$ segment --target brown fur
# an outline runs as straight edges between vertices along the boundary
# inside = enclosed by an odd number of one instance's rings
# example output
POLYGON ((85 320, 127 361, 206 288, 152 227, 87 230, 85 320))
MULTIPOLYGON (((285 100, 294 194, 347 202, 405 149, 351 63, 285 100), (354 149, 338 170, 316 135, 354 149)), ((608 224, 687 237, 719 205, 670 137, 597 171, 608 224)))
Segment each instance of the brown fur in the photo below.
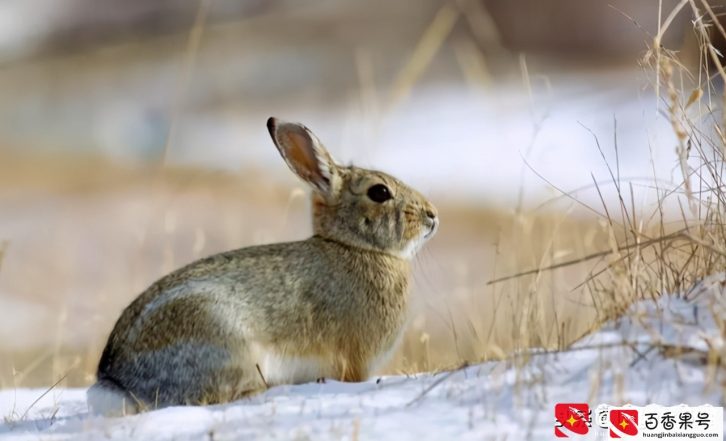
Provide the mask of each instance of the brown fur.
POLYGON ((391 176, 375 171, 338 166, 307 127, 270 120, 268 124, 272 138, 291 169, 313 186, 313 236, 305 241, 265 245, 226 252, 197 261, 158 280, 126 308, 114 327, 99 363, 98 383, 89 390, 89 406, 99 413, 123 413, 176 404, 200 404, 228 402, 278 383, 309 381, 326 376, 345 381, 362 381, 368 377, 374 362, 392 350, 405 324, 411 256, 434 232, 438 224, 434 208, 426 199, 391 176), (387 185, 392 199, 376 203, 366 195, 369 187, 379 184, 387 185))

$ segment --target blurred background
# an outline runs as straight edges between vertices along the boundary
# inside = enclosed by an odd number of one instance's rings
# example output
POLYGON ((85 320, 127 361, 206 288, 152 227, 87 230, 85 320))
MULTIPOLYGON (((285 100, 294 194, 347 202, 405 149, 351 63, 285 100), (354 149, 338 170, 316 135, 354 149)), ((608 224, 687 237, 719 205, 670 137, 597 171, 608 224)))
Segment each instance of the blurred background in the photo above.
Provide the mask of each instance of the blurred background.
MULTIPOLYGON (((581 267, 488 285, 489 280, 607 248, 609 239, 598 213, 614 194, 609 165, 631 186, 635 202, 647 213, 653 201, 647 190, 652 181, 679 182, 676 141, 645 55, 665 21, 670 25, 658 42, 698 69, 703 57, 691 23, 696 12, 678 0, 412 0, 386 1, 198 0, 3 0, 0 4, 0 244, 0 387, 50 385, 62 378, 72 385, 90 384, 104 342, 122 308, 159 276, 200 256, 253 244, 305 238, 310 232, 307 191, 288 171, 268 137, 264 122, 271 115, 308 125, 340 162, 386 170, 418 188, 440 208, 442 230, 416 260, 412 318, 402 350, 385 372, 432 370, 502 354, 527 346, 559 347, 588 331, 598 319, 593 301, 583 289, 590 273, 581 267)), ((723 4, 709 1, 715 13, 723 12, 723 4)))

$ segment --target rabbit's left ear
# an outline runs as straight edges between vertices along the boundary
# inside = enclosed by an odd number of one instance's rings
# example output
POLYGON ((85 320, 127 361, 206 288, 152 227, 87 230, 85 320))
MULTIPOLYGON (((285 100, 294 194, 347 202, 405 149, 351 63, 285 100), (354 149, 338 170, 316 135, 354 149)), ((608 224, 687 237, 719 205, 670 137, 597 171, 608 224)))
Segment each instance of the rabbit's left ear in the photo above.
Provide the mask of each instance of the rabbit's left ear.
POLYGON ((332 157, 313 133, 302 124, 284 122, 271 116, 267 122, 267 127, 272 138, 281 155, 293 172, 311 185, 317 191, 327 197, 331 197, 337 192, 340 185, 340 179, 337 166, 332 157))

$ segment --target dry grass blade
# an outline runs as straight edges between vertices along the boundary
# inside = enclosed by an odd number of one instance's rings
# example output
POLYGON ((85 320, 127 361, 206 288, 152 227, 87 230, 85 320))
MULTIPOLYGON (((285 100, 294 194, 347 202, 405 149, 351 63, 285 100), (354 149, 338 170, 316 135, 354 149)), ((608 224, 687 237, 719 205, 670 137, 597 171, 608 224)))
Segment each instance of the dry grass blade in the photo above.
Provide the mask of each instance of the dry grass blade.
POLYGON ((691 234, 684 235, 690 240, 707 249, 723 257, 726 257, 726 251, 717 247, 714 243, 710 243, 691 234))
POLYGON ((645 247, 680 237, 687 237, 684 230, 665 235, 665 236, 647 240, 643 242, 630 244, 621 246, 614 250, 609 250, 592 253, 577 259, 570 260, 547 266, 533 269, 494 279, 486 283, 489 285, 494 284, 513 279, 546 271, 549 271, 585 262, 590 260, 607 256, 615 253, 619 251, 623 251, 637 247, 645 247))
MULTIPOLYGON (((703 40, 705 48, 723 81, 726 81, 726 73, 720 59, 720 56, 711 42, 707 26, 702 19, 704 18, 694 0, 689 0, 694 16, 696 17, 695 24, 699 33, 703 40)), ((710 7, 707 8, 710 14, 713 14, 710 7)), ((711 16, 715 17, 715 14, 711 16)))
POLYGON ((211 0, 199 0, 199 7, 193 24, 191 29, 187 43, 183 68, 175 96, 175 101, 171 110, 170 124, 161 162, 162 166, 166 164, 172 147, 175 141, 177 128, 183 109, 185 96, 190 83, 203 33, 211 0))
POLYGON ((450 378, 455 374, 469 366, 469 363, 464 363, 457 367, 443 374, 437 379, 428 386, 418 395, 405 405, 409 407, 415 404, 421 400, 429 393, 434 389, 444 382, 450 378))
POLYGON ((25 411, 20 418, 21 421, 24 420, 32 408, 44 397, 51 391, 55 388, 68 376, 68 372, 62 376, 52 385, 47 389, 35 400, 31 404, 25 411))
POLYGON ((433 20, 422 36, 411 57, 396 79, 393 88, 393 95, 391 101, 390 107, 393 108, 406 98, 409 94, 413 86, 429 65, 453 29, 456 22, 459 16, 458 10, 451 5, 445 4, 436 14, 433 20))
POLYGON ((260 364, 256 364, 255 366, 259 376, 265 387, 265 388, 269 388, 269 386, 263 374, 259 365, 260 364))
POLYGON ((0 243, 0 267, 2 267, 2 265, 5 255, 8 246, 8 242, 7 241, 3 241, 1 242, 0 243))

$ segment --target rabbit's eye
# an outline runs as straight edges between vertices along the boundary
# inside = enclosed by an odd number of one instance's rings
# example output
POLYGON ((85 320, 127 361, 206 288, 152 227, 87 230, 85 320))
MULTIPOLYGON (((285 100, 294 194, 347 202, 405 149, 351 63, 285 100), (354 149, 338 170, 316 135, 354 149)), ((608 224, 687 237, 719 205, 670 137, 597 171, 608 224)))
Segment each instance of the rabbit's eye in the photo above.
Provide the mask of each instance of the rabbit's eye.
POLYGON ((390 191, 385 185, 381 184, 377 184, 370 187, 367 192, 367 196, 373 201, 378 203, 382 203, 392 198, 390 191))

